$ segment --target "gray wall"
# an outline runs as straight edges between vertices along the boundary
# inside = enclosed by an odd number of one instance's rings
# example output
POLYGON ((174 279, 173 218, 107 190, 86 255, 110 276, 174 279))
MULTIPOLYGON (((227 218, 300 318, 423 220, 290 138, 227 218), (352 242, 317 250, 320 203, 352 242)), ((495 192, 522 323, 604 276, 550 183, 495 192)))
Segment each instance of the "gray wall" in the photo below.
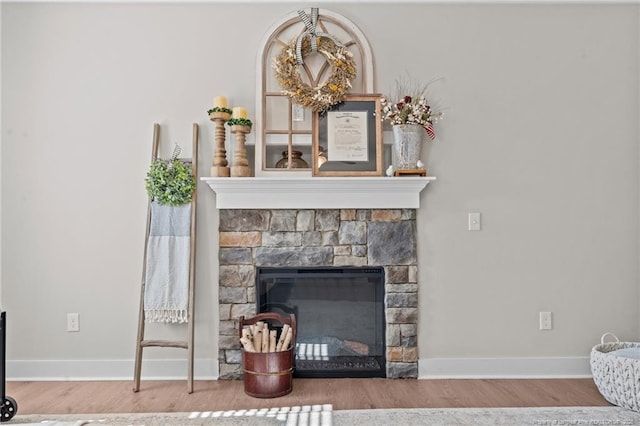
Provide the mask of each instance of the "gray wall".
MULTIPOLYGON (((635 4, 371 4, 339 2, 320 5, 353 20, 369 39, 375 57, 377 91, 390 92, 396 78, 408 74, 426 81, 437 78, 431 93, 447 111, 437 139, 422 154, 435 181, 422 193, 419 215, 420 321, 419 340, 422 375, 555 375, 588 373, 587 353, 605 331, 614 331, 623 340, 640 340, 640 300, 638 279, 639 131, 639 6, 635 4), (466 231, 467 212, 482 211, 483 231, 466 231), (538 311, 554 312, 554 331, 538 331, 538 311)), ((2 219, 1 304, 9 314, 8 377, 129 377, 134 353, 147 200, 143 181, 149 164, 153 122, 162 124, 161 141, 168 152, 176 141, 189 151, 192 122, 201 128, 200 175, 209 174, 214 129, 206 114, 213 96, 226 94, 234 105, 245 105, 254 116, 257 46, 268 28, 300 4, 270 3, 242 4, 4 3, 2 7, 2 219), (66 312, 80 313, 80 333, 66 333, 66 312)), ((217 352, 217 214, 213 192, 200 182, 198 211, 196 356, 198 377, 215 377, 217 352)), ((184 352, 167 349, 148 352, 152 368, 142 372, 147 376, 182 376, 184 352)), ((183 338, 184 327, 150 327, 148 332, 159 337, 183 338)))

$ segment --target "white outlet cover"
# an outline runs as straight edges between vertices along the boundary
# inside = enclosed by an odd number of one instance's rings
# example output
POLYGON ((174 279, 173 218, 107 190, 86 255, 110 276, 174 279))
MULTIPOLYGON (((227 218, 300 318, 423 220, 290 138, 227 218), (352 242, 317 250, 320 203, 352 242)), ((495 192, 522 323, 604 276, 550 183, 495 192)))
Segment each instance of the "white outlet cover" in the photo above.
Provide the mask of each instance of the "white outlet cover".
POLYGON ((540 330, 552 330, 553 326, 552 321, 552 312, 540 312, 539 315, 539 326, 540 330))
POLYGON ((480 231, 481 229, 481 216, 479 212, 470 212, 468 215, 468 230, 471 231, 480 231))

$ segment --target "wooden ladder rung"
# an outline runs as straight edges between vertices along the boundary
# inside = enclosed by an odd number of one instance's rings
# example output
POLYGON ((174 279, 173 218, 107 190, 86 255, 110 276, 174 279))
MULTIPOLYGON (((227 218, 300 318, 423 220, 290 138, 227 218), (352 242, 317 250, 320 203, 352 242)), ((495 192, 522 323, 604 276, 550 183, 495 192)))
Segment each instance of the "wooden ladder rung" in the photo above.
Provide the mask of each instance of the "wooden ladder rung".
POLYGON ((140 342, 140 346, 147 347, 166 347, 181 348, 188 349, 188 342, 184 341, 178 341, 156 340, 144 340, 140 342))

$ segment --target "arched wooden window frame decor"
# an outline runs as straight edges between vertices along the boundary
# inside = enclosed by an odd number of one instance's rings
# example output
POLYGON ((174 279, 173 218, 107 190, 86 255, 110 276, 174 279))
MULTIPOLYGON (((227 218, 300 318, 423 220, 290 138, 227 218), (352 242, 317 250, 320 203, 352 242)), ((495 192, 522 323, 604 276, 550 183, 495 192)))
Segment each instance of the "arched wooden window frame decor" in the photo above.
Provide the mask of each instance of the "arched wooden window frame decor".
MULTIPOLYGON (((275 164, 282 155, 290 161, 293 151, 301 150, 307 163, 311 166, 311 143, 313 132, 312 110, 295 106, 287 96, 283 94, 276 80, 273 65, 274 57, 297 36, 305 32, 306 28, 296 10, 284 17, 267 31, 258 53, 257 63, 256 110, 254 128, 256 140, 255 145, 255 176, 275 176, 296 173, 296 176, 311 176, 311 168, 276 168, 275 164), (300 110, 305 118, 300 121, 294 120, 300 118, 300 110), (277 119, 285 125, 273 125, 277 119)), ((343 16, 325 9, 319 9, 317 27, 321 31, 333 35, 351 51, 357 66, 357 73, 349 93, 357 94, 374 93, 374 72, 371 48, 364 35, 355 24, 343 16)), ((302 78, 313 87, 324 81, 331 71, 331 65, 318 54, 313 56, 316 63, 309 67, 306 62, 299 67, 302 78)), ((308 9, 304 12, 310 14, 308 9)))

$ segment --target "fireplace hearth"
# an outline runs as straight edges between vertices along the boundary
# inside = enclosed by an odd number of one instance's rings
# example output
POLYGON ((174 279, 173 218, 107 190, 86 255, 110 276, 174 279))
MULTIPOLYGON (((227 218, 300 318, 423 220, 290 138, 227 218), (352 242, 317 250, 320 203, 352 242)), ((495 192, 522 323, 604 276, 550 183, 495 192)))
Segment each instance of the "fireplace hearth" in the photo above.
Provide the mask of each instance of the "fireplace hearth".
MULTIPOLYGON (((287 209, 263 210, 219 209, 219 305, 220 309, 219 348, 220 379, 242 379, 241 353, 238 335, 238 317, 252 317, 260 310, 259 292, 256 281, 259 271, 274 268, 302 270, 328 270, 379 269, 383 278, 379 291, 377 320, 367 320, 368 324, 377 323, 378 336, 364 339, 348 334, 318 332, 312 337, 305 336, 307 326, 299 326, 296 353, 296 374, 300 377, 365 377, 418 378, 417 320, 418 316, 416 237, 416 209, 287 209)), ((326 311, 323 316, 333 316, 352 309, 340 305, 349 298, 338 290, 334 300, 326 301, 321 310, 326 311)), ((296 318, 304 320, 307 310, 297 306, 296 318)), ((348 324, 351 329, 367 329, 365 325, 348 324)), ((277 303, 269 302, 269 311, 277 311, 277 303)))

